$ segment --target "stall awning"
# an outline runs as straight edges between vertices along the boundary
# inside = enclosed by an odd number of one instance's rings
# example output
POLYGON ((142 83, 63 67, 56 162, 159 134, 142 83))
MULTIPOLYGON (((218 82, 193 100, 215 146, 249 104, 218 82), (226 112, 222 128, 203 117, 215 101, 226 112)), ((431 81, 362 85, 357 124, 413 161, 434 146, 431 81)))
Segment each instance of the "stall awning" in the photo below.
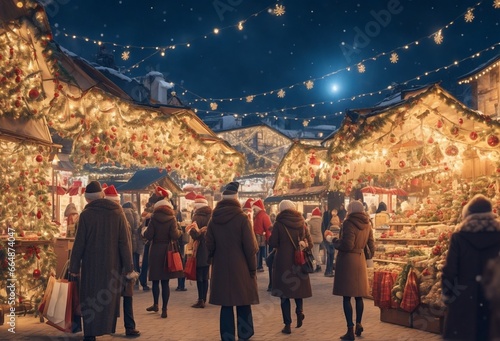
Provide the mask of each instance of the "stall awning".
POLYGON ((155 183, 168 176, 168 172, 165 170, 161 170, 157 168, 151 168, 147 169, 141 170, 135 172, 133 176, 124 184, 116 188, 119 192, 128 191, 136 191, 147 190, 149 186, 155 183))
POLYGON ((313 187, 296 189, 291 189, 285 194, 277 196, 273 196, 267 197, 264 201, 265 204, 277 203, 283 200, 302 201, 311 197, 318 197, 322 194, 326 192, 326 186, 311 186, 313 187))

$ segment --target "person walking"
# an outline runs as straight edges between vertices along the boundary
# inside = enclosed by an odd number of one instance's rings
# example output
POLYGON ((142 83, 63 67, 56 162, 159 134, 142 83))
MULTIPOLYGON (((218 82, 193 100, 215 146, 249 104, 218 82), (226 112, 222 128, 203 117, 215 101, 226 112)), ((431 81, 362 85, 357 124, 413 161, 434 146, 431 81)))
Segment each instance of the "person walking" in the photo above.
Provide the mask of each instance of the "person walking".
POLYGON ((326 267, 324 275, 326 277, 334 277, 334 273, 335 247, 333 241, 335 237, 339 238, 340 224, 340 220, 337 214, 337 209, 333 208, 328 215, 328 221, 326 230, 323 233, 325 250, 326 254, 326 267))
POLYGON ((266 249, 267 241, 269 237, 270 233, 269 231, 272 225, 269 215, 266 213, 262 199, 258 199, 251 203, 253 211, 254 209, 253 227, 256 238, 259 248, 257 255, 257 271, 262 272, 264 271, 263 266, 263 261, 267 255, 266 249))
MULTIPOLYGON (((123 286, 121 294, 123 298, 123 319, 126 332, 126 336, 131 336, 135 337, 140 336, 140 332, 136 328, 136 324, 133 311, 133 294, 134 284, 138 278, 139 272, 135 271, 135 261, 133 258, 134 268, 134 274, 123 280, 123 286)), ((121 196, 117 191, 113 184, 104 189, 105 198, 120 204, 121 200, 121 196)), ((138 226, 138 214, 130 220, 129 216, 132 212, 127 207, 124 212, 129 225, 129 231, 133 246, 133 231, 132 226, 138 226)), ((133 252, 132 254, 134 259, 133 252)))
POLYGON ((451 235, 449 247, 441 278, 442 284, 442 294, 443 300, 447 307, 447 314, 445 318, 443 336, 444 340, 490 340, 489 336, 491 313, 491 303, 485 296, 485 292, 480 280, 488 261, 499 255, 500 251, 500 218, 492 212, 492 201, 481 194, 477 194, 464 207, 462 211, 462 220, 455 232, 451 235))
POLYGON ((369 290, 366 259, 364 249, 367 245, 373 256, 375 249, 373 234, 369 217, 365 212, 363 204, 359 201, 355 200, 350 202, 347 208, 347 215, 341 230, 340 239, 334 239, 335 247, 338 251, 336 263, 333 291, 333 295, 343 296, 343 308, 347 324, 347 333, 339 338, 345 340, 354 340, 355 336, 360 336, 363 331, 362 318, 364 307, 363 296, 368 296, 369 290), (356 326, 354 331, 353 315, 353 311, 351 303, 351 297, 355 297, 356 321, 356 326))
POLYGON ((312 248, 313 242, 301 213, 297 211, 294 203, 288 200, 282 200, 279 205, 280 212, 277 216, 269 242, 270 246, 276 249, 273 264, 273 281, 271 294, 281 299, 281 308, 284 326, 282 333, 291 334, 291 308, 290 299, 294 299, 296 307, 295 312, 297 317, 296 324, 296 328, 301 328, 305 316, 303 306, 303 299, 312 296, 312 293, 309 275, 301 270, 301 265, 294 265, 294 255, 297 249, 312 248))
POLYGON ((149 279, 152 283, 153 305, 145 309, 148 311, 159 312, 159 304, 160 285, 161 283, 162 303, 162 307, 161 318, 167 318, 167 307, 170 295, 169 280, 183 275, 183 272, 167 272, 164 270, 165 264, 165 258, 170 244, 177 242, 181 235, 172 205, 168 197, 154 203, 154 209, 148 226, 144 234, 145 238, 151 242, 149 253, 149 279))
POLYGON ((189 234, 194 241, 194 252, 196 255, 196 279, 198 294, 198 299, 196 303, 191 306, 194 308, 204 308, 207 299, 209 271, 208 252, 205 239, 208 223, 211 217, 212 210, 208 205, 207 199, 203 195, 199 194, 195 197, 194 204, 194 213, 192 217, 192 224, 187 227, 189 234))
MULTIPOLYGON (((142 235, 140 233, 140 225, 141 225, 139 213, 137 211, 135 204, 129 201, 123 204, 122 207, 128 222, 130 226, 132 246, 134 269, 137 273, 140 273, 140 258, 144 251, 144 243, 142 235)), ((138 286, 139 282, 138 280, 135 285, 138 286)))
POLYGON ((309 227, 312 241, 313 242, 312 251, 314 258, 316 261, 316 265, 315 272, 319 272, 322 270, 321 266, 321 262, 319 253, 320 249, 320 246, 323 241, 323 236, 321 228, 322 228, 322 214, 319 208, 320 207, 316 207, 312 210, 311 217, 307 223, 309 227))
POLYGON ((254 329, 251 305, 259 303, 256 275, 256 255, 258 247, 254 233, 249 220, 243 211, 238 199, 239 182, 232 182, 227 185, 222 193, 222 200, 218 202, 212 213, 212 217, 207 227, 206 238, 207 249, 212 260, 212 273, 210 283, 210 294, 209 303, 221 306, 220 315, 220 334, 222 341, 235 341, 234 307, 236 306, 237 320, 237 331, 239 340, 249 340, 254 334, 254 329))
POLYGON ((131 240, 127 221, 120 205, 115 202, 105 199, 100 182, 92 181, 86 186, 85 197, 87 204, 79 217, 77 230, 70 260, 69 271, 71 276, 80 276, 80 301, 83 320, 83 332, 85 341, 95 340, 97 336, 115 333, 117 318, 119 316, 120 298, 123 282, 123 272, 127 278, 133 278, 133 268, 131 240), (105 305, 102 299, 104 294, 106 298, 105 305))

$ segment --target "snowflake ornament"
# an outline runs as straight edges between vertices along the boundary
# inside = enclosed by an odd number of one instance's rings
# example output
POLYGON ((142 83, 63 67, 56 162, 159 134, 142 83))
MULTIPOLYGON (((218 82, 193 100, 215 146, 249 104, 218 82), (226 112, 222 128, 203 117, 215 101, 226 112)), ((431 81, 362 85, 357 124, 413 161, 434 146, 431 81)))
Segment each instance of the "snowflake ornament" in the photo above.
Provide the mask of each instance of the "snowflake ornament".
POLYGON ((439 45, 440 44, 443 42, 443 38, 441 30, 437 32, 434 36, 434 42, 439 45))
POLYGON ((213 102, 209 104, 211 105, 210 106, 211 110, 217 110, 218 105, 216 104, 218 103, 213 102))
POLYGON ((471 8, 469 8, 466 13, 464 17, 465 22, 469 23, 472 22, 475 17, 473 13, 473 9, 471 8))
POLYGON ((364 73, 366 70, 366 66, 365 68, 364 64, 361 63, 357 65, 358 72, 360 73, 364 73))
POLYGON ((127 60, 130 58, 130 51, 123 51, 121 55, 122 60, 126 61, 127 60))
POLYGON ((500 0, 494 0, 493 5, 494 8, 499 9, 500 9, 500 0))
POLYGON ((310 80, 304 83, 307 89, 310 90, 314 87, 314 82, 310 80))
POLYGON ((394 52, 395 53, 392 53, 390 58, 390 62, 395 64, 396 63, 398 62, 399 58, 398 54, 394 52))
POLYGON ((255 96, 250 95, 246 97, 246 101, 247 103, 251 103, 253 101, 254 97, 255 96))
POLYGON ((276 6, 273 11, 273 14, 277 16, 281 16, 285 14, 285 7, 282 5, 280 5, 276 4, 276 6))
POLYGON ((279 89, 277 96, 280 98, 284 98, 286 93, 282 88, 280 91, 279 89))

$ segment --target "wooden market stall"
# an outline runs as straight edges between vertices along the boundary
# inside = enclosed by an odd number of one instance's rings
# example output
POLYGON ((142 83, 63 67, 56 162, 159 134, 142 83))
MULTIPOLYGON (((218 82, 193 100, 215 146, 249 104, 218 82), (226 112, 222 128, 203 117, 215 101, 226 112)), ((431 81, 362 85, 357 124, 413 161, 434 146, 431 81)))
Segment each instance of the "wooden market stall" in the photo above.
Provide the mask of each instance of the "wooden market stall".
POLYGON ((394 199, 405 199, 405 205, 390 205, 390 222, 375 228, 376 250, 372 292, 376 306, 381 307, 381 320, 439 333, 445 308, 441 300, 439 274, 445 260, 449 237, 455 225, 459 221, 462 205, 473 195, 481 193, 494 200, 497 211, 500 207, 500 122, 489 116, 467 107, 438 85, 434 84, 398 93, 375 107, 348 111, 341 127, 328 142, 328 159, 331 164, 329 169, 339 169, 342 174, 350 174, 347 179, 338 178, 338 173, 331 173, 330 189, 360 188, 369 193, 368 187, 381 190, 376 195, 396 189, 394 199), (405 295, 419 291, 418 304, 406 305, 405 295))

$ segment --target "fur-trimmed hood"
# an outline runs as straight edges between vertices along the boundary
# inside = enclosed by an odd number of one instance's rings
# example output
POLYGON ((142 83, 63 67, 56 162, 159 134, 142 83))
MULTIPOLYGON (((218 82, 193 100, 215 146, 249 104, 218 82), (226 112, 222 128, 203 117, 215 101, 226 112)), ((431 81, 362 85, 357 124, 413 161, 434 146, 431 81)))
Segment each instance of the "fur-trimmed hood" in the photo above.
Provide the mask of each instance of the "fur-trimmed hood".
POLYGON ((500 232, 500 218, 495 214, 491 212, 487 212, 483 213, 468 214, 463 220, 457 227, 457 231, 472 232, 500 232))

